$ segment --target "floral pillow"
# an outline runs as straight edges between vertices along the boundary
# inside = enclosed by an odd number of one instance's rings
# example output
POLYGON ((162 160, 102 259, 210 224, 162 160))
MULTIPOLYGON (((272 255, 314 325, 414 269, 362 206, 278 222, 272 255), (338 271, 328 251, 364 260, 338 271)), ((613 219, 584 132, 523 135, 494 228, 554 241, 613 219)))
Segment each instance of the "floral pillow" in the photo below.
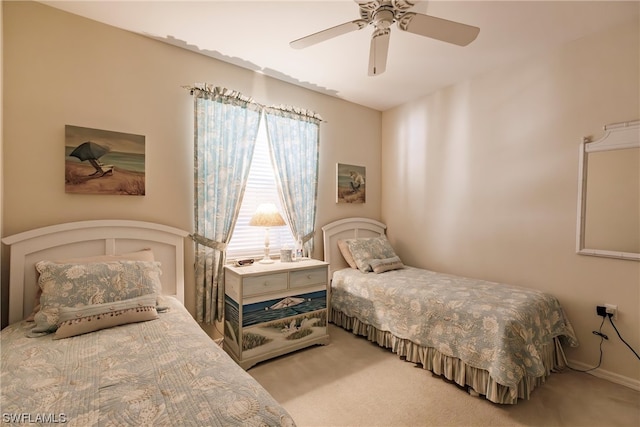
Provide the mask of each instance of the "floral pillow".
MULTIPOLYGON (((151 294, 154 302, 160 285, 160 263, 145 261, 121 261, 80 264, 60 264, 49 261, 41 261, 36 264, 36 268, 39 274, 39 283, 42 293, 40 300, 41 310, 34 316, 35 326, 27 335, 33 337, 55 332, 60 324, 60 311, 71 308, 78 308, 103 304, 108 313, 110 308, 108 303, 124 301, 151 294)), ((92 317, 100 313, 92 312, 92 317)), ((152 304, 153 312, 156 304, 152 304)))
POLYGON ((345 241, 350 251, 356 265, 359 270, 364 273, 373 271, 371 264, 371 260, 378 260, 392 258, 397 256, 387 239, 385 235, 380 237, 370 238, 345 239, 345 241))
MULTIPOLYGON (((74 263, 81 264, 125 260, 149 261, 151 262, 155 261, 154 254, 152 250, 148 248, 137 251, 118 255, 101 255, 85 257, 64 259, 65 260, 57 260, 51 261, 60 264, 70 264, 74 263)), ((42 291, 40 287, 35 298, 32 312, 25 320, 32 322, 36 313, 40 310, 40 298, 42 291)))

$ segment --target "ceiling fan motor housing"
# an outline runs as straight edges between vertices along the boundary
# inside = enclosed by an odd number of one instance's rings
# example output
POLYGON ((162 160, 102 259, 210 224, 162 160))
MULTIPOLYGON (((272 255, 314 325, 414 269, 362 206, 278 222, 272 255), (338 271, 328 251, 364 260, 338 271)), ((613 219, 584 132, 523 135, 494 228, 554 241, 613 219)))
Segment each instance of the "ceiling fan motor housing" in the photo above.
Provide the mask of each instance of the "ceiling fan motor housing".
POLYGON ((384 29, 389 28, 395 19, 394 13, 392 9, 388 7, 383 6, 377 10, 373 14, 373 23, 377 29, 384 29))
POLYGON ((360 30, 372 23, 375 29, 371 38, 369 60, 369 75, 379 75, 385 71, 390 37, 390 26, 397 22, 399 30, 462 46, 466 46, 476 38, 480 30, 479 28, 445 19, 409 11, 414 5, 416 1, 402 0, 354 0, 359 7, 360 19, 353 20, 309 35, 291 42, 290 45, 295 48, 303 48, 353 31, 360 30))
POLYGON ((365 20, 370 23, 374 23, 377 28, 387 28, 398 18, 400 14, 414 6, 414 3, 406 0, 390 0, 382 1, 378 0, 364 1, 360 1, 356 0, 359 6, 361 19, 365 20))

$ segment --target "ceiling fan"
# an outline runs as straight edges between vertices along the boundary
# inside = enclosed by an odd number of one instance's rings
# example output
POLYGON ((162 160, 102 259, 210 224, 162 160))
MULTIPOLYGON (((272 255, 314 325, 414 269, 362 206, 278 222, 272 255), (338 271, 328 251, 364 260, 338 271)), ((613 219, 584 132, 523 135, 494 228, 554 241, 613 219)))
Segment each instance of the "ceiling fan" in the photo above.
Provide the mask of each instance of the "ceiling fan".
POLYGON ((358 4, 361 18, 323 30, 290 42, 290 46, 298 49, 307 47, 350 32, 363 29, 371 23, 374 27, 370 47, 368 75, 373 76, 381 74, 385 71, 390 37, 390 26, 395 22, 400 30, 462 46, 466 46, 477 38, 480 28, 428 15, 407 11, 415 5, 415 1, 401 0, 373 0, 367 1, 353 0, 358 4))

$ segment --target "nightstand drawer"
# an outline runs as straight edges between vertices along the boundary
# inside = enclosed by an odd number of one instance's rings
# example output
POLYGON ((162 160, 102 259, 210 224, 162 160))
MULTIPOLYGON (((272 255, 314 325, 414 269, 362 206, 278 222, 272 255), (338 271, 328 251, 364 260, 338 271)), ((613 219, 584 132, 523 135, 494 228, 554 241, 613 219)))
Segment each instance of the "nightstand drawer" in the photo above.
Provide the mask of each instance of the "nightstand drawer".
POLYGON ((327 284, 327 269, 323 267, 324 268, 310 269, 304 270, 291 272, 290 283, 291 287, 302 287, 320 284, 327 284))
POLYGON ((245 278, 243 282, 243 295, 246 296, 256 295, 275 291, 287 289, 287 273, 280 273, 278 274, 273 274, 249 277, 245 278))

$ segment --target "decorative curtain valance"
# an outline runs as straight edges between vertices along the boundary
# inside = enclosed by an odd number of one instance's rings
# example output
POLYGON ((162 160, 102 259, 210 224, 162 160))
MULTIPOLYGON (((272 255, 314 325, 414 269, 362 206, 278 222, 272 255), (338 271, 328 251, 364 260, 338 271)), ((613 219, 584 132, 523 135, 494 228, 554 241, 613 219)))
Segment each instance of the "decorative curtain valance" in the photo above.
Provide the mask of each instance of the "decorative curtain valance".
POLYGON ((192 86, 183 86, 184 89, 189 90, 192 95, 199 95, 208 97, 210 99, 219 99, 223 102, 243 104, 248 108, 255 109, 270 114, 278 115, 299 120, 314 122, 318 124, 324 121, 320 115, 316 112, 299 107, 286 105, 276 105, 266 106, 257 102, 252 98, 242 94, 234 90, 205 83, 196 83, 192 86))
POLYGON ((284 106, 274 106, 264 107, 264 112, 267 114, 271 114, 298 120, 311 122, 318 124, 323 121, 320 115, 310 110, 303 109, 298 107, 290 106, 284 106))
POLYGON ((224 103, 238 106, 256 111, 260 111, 263 107, 251 98, 244 95, 239 92, 227 88, 200 83, 196 83, 193 87, 184 87, 190 90, 191 94, 195 96, 224 103))

